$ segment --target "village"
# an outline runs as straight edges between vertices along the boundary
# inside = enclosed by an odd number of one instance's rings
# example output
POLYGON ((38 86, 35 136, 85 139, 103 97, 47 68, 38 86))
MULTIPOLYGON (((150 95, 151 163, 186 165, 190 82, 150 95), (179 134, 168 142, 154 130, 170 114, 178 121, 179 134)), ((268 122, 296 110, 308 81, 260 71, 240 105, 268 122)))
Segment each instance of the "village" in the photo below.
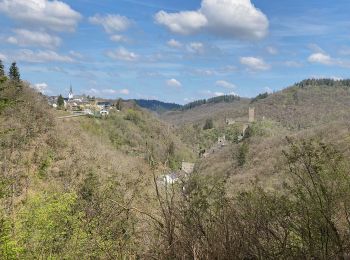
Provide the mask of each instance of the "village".
POLYGON ((104 117, 109 115, 110 110, 114 109, 119 112, 120 108, 120 100, 103 99, 92 97, 85 95, 76 95, 74 94, 72 86, 71 86, 67 97, 63 97, 63 106, 60 108, 59 101, 60 96, 49 96, 48 101, 49 105, 57 109, 61 109, 71 113, 71 115, 62 117, 63 118, 67 117, 80 116, 85 116, 83 115, 98 117, 104 117))

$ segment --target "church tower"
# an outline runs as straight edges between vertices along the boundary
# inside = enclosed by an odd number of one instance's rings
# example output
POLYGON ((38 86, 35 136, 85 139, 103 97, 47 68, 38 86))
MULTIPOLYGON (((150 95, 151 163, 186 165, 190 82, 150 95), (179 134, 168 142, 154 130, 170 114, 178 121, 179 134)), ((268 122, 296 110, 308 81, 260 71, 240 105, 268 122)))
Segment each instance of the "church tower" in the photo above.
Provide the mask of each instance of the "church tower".
POLYGON ((71 98, 72 100, 74 96, 71 84, 70 86, 70 90, 68 96, 69 101, 71 98))

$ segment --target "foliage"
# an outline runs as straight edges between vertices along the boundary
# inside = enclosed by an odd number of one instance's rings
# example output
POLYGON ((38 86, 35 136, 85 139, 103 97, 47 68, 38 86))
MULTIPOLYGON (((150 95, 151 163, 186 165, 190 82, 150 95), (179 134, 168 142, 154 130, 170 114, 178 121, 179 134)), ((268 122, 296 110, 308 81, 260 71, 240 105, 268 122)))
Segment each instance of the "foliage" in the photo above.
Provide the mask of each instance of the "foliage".
POLYGON ((5 72, 3 63, 1 59, 0 60, 0 78, 5 76, 5 72))
POLYGON ((329 79, 326 78, 322 79, 307 79, 295 84, 295 86, 302 88, 313 86, 332 86, 330 87, 343 86, 350 87, 350 81, 349 79, 341 80, 329 79))
POLYGON ((259 100, 267 98, 269 96, 268 92, 266 92, 261 94, 260 94, 251 100, 251 103, 257 102, 259 100))
POLYGON ((203 127, 203 130, 208 130, 214 128, 214 124, 212 119, 210 118, 208 119, 207 119, 203 127))
POLYGON ((20 73, 15 61, 11 65, 10 69, 9 70, 9 77, 12 81, 16 82, 20 82, 20 73))
POLYGON ((124 118, 126 119, 124 120, 128 120, 131 121, 136 124, 140 123, 141 121, 141 117, 139 113, 138 112, 138 111, 132 109, 128 109, 127 112, 127 113, 124 118))
POLYGON ((238 166, 240 166, 240 167, 244 166, 247 160, 247 156, 249 151, 249 146, 247 142, 243 142, 240 146, 238 152, 237 158, 238 166))
POLYGON ((156 100, 151 100, 137 99, 133 101, 137 102, 135 103, 141 107, 146 108, 153 111, 158 112, 162 112, 172 110, 176 110, 181 109, 182 106, 178 104, 173 103, 169 103, 163 102, 156 100))
POLYGON ((57 103, 58 108, 62 109, 64 106, 64 99, 62 95, 61 94, 58 96, 57 103))
POLYGON ((157 258, 188 259, 337 259, 344 259, 350 251, 350 225, 348 221, 350 210, 350 177, 347 171, 349 165, 339 152, 332 147, 315 140, 305 140, 297 143, 289 139, 289 149, 285 151, 286 169, 289 175, 285 183, 285 190, 281 192, 276 191, 268 192, 257 186, 232 198, 227 198, 225 186, 225 179, 210 180, 203 176, 194 174, 182 189, 182 195, 176 196, 177 189, 169 189, 158 196, 164 208, 168 209, 161 219, 162 224, 166 223, 171 224, 169 230, 165 224, 159 227, 161 240, 155 250, 157 258), (174 198, 169 201, 164 198, 174 198))
POLYGON ((77 218, 74 213, 74 206, 76 203, 77 197, 74 193, 54 194, 43 194, 35 196, 29 199, 25 206, 19 213, 17 224, 17 232, 21 234, 19 243, 26 248, 25 253, 26 258, 45 258, 57 256, 63 253, 74 231, 74 225, 76 224, 77 218))
POLYGON ((207 99, 207 100, 205 99, 194 101, 187 104, 182 107, 182 110, 187 110, 192 109, 199 106, 206 104, 212 104, 224 102, 226 103, 230 103, 235 101, 240 100, 240 97, 233 95, 222 95, 224 96, 215 97, 207 99))

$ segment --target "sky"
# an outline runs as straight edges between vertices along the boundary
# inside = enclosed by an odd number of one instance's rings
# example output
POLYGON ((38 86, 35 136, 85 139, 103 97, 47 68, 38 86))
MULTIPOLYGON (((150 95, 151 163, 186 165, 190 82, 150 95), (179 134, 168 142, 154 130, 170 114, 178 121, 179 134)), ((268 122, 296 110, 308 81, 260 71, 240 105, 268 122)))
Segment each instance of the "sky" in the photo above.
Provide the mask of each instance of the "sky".
POLYGON ((14 60, 19 65, 22 79, 27 80, 33 87, 47 95, 67 95, 71 84, 75 93, 107 98, 132 98, 155 99, 183 104, 194 100, 227 94, 233 94, 245 97, 253 97, 260 93, 277 91, 307 78, 348 78, 350 67, 350 1, 346 0, 287 0, 281 1, 261 0, 78 0, 0 0, 0 58, 7 68, 14 60))

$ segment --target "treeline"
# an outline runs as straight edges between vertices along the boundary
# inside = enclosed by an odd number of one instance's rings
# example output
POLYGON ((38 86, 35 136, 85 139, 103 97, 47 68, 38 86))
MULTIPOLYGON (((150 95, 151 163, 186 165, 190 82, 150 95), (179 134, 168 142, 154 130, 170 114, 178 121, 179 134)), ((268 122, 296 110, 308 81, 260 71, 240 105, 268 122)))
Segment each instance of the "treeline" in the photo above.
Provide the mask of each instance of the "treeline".
POLYGON ((267 92, 263 93, 262 93, 257 96, 251 100, 251 103, 257 102, 259 100, 267 98, 269 95, 269 93, 267 92))
POLYGON ((157 112, 162 112, 172 110, 177 110, 182 108, 182 106, 178 104, 172 103, 168 103, 156 100, 149 100, 141 99, 137 99, 133 101, 137 102, 135 103, 141 107, 157 112))
POLYGON ((309 86, 343 86, 350 87, 350 79, 334 80, 336 79, 307 79, 295 84, 295 86, 303 88, 309 86))
POLYGON ((228 103, 240 100, 240 98, 239 96, 231 95, 222 95, 224 96, 220 96, 207 99, 203 99, 191 102, 187 104, 182 107, 182 110, 187 110, 192 109, 198 106, 204 105, 205 104, 209 104, 225 102, 228 103))
POLYGON ((8 79, 9 79, 16 82, 20 82, 20 73, 18 68, 16 62, 13 62, 10 67, 7 76, 6 74, 4 65, 1 59, 0 62, 0 83, 2 83, 8 79))

